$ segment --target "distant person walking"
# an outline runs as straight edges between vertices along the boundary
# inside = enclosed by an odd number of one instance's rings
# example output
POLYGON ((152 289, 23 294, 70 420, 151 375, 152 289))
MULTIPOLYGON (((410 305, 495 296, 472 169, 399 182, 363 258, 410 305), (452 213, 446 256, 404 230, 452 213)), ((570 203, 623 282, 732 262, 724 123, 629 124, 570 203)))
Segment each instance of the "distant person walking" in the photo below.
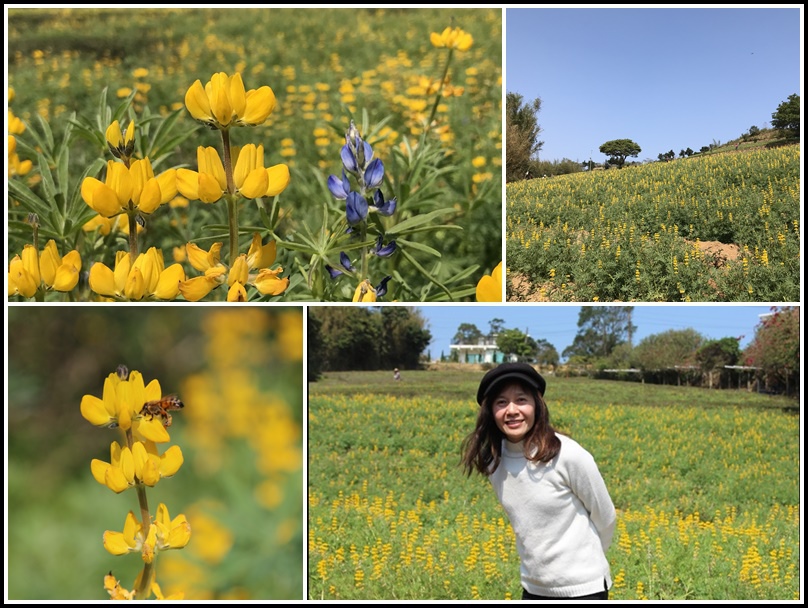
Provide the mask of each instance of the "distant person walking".
POLYGON ((525 363, 504 363, 484 374, 478 389, 477 400, 480 406, 475 429, 464 439, 462 461, 467 475, 478 472, 488 477, 514 531, 521 564, 522 600, 607 600, 611 584, 610 567, 606 557, 616 526, 616 512, 605 483, 591 454, 571 438, 556 431, 550 424, 549 412, 544 400, 546 381, 533 367, 525 363))
POLYGON ((401 379, 401 375, 398 368, 395 368, 394 371, 393 375, 393 379, 396 381, 400 381, 401 379))

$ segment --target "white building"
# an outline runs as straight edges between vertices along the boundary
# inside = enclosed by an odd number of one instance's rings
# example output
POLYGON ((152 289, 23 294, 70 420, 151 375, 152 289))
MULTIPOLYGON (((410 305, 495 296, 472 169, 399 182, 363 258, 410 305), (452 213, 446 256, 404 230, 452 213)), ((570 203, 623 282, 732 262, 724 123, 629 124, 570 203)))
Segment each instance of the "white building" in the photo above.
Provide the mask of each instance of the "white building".
POLYGON ((450 344, 450 354, 452 360, 456 352, 457 361, 461 363, 489 363, 498 364, 507 361, 517 361, 516 355, 506 355, 497 348, 496 341, 496 336, 483 336, 474 344, 450 344))

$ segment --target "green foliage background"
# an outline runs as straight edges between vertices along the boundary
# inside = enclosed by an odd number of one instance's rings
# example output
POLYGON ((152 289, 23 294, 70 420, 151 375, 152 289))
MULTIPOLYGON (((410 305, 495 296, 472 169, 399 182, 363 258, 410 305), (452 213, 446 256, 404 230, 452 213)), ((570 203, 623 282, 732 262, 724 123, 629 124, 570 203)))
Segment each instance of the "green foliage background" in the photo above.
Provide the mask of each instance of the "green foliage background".
MULTIPOLYGON (((30 126, 18 139, 19 157, 35 161, 35 171, 25 179, 36 188, 37 172, 55 159, 36 159, 33 135, 50 129, 57 144, 73 120, 93 124, 102 91, 108 89, 108 104, 113 108, 130 92, 137 115, 176 120, 170 137, 180 138, 158 170, 176 166, 196 167, 196 146, 222 146, 215 133, 201 128, 183 109, 184 93, 197 78, 206 83, 214 72, 242 72, 247 89, 269 84, 278 99, 277 107, 264 126, 234 131, 233 145, 264 144, 266 165, 287 163, 292 175, 291 185, 271 205, 243 204, 240 226, 274 231, 291 246, 279 249, 277 262, 293 280, 284 300, 313 300, 323 288, 307 274, 317 259, 302 254, 303 235, 319 240, 335 228, 325 214, 344 215, 344 202, 333 199, 326 187, 327 176, 341 173, 339 152, 352 117, 386 166, 385 197, 398 197, 397 222, 443 210, 429 219, 432 229, 396 235, 412 242, 406 261, 399 255, 384 261, 373 280, 374 286, 386 274, 393 275, 388 300, 417 301, 445 298, 447 292, 424 280, 426 274, 450 283, 455 299, 472 300, 476 283, 502 260, 501 139, 501 10, 456 8, 236 9, 10 9, 8 16, 8 83, 16 91, 11 109, 30 126), (465 28, 475 39, 470 51, 454 54, 450 75, 452 86, 464 88, 461 96, 444 98, 438 113, 439 141, 419 146, 418 114, 429 113, 432 98, 417 91, 420 78, 440 79, 447 51, 431 46, 429 36, 451 25, 465 28)), ((162 208, 149 219, 145 245, 161 248, 169 265, 173 248, 191 240, 206 249, 223 234, 224 204, 206 206, 194 201, 188 208, 162 208)), ((86 134, 88 141, 78 140, 74 129, 69 155, 70 190, 76 191, 83 170, 98 174, 97 159, 110 157, 97 137, 86 134)), ((87 218, 74 215, 65 235, 60 227, 48 227, 65 238, 59 253, 78 246, 87 270, 93 261, 112 264, 111 243, 85 243, 75 231, 87 218)), ((32 238, 24 213, 12 204, 9 258, 32 238)), ((356 286, 341 276, 329 297, 349 301, 356 286)), ((331 266, 338 263, 338 251, 326 251, 331 266)))
POLYGON ((165 394, 176 393, 186 402, 171 426, 171 445, 181 446, 185 461, 177 474, 146 490, 152 512, 164 501, 172 517, 185 512, 193 529, 188 547, 157 556, 157 579, 166 594, 181 590, 187 599, 301 599, 303 584, 302 423, 302 312, 296 308, 153 307, 96 307, 10 306, 8 313, 7 406, 7 600, 107 600, 102 578, 111 570, 128 590, 143 564, 138 553, 117 557, 106 552, 101 541, 104 530, 121 530, 128 510, 139 511, 133 490, 117 495, 94 480, 90 470, 91 458, 109 461, 110 442, 121 439, 114 430, 94 428, 79 412, 83 394, 102 396, 104 379, 120 364, 141 372, 146 382, 157 378, 165 394), (285 471, 274 470, 258 444, 270 429, 248 422, 261 412, 274 412, 279 433, 270 446, 272 459, 288 461, 285 471), (260 494, 268 481, 275 487, 275 503, 270 508, 260 494), (233 423, 250 427, 246 432, 234 432, 233 423), (250 321, 251 333, 244 333, 243 322, 250 321))

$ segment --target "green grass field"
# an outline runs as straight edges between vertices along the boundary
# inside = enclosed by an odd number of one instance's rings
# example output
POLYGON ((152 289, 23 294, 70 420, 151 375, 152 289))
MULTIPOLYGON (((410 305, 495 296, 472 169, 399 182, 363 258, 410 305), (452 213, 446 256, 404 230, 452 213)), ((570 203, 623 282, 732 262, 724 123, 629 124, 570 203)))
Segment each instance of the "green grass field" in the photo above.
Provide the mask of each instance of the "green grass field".
POLYGON ((795 145, 693 157, 671 162, 516 182, 506 185, 507 209, 506 239, 508 275, 523 284, 508 283, 509 301, 757 301, 799 301, 801 232, 800 219, 800 147, 795 145))
MULTIPOLYGON (((610 597, 617 600, 795 600, 800 598, 800 423, 793 400, 750 393, 549 377, 547 395, 553 423, 588 448, 596 458, 618 511, 618 529, 608 554, 614 582, 610 597)), ((407 371, 401 383, 394 383, 387 372, 331 373, 309 386, 308 543, 308 593, 310 599, 497 600, 520 598, 518 557, 510 527, 486 479, 464 476, 459 464, 461 440, 473 427, 477 407, 474 396, 481 372, 407 371)))

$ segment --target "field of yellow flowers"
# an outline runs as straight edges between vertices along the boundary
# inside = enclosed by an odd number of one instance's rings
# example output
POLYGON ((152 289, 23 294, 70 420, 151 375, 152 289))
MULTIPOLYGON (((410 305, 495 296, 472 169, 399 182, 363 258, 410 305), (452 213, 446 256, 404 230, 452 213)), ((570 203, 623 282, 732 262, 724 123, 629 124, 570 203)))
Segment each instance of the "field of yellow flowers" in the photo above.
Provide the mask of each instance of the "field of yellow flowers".
MULTIPOLYGON (((618 526, 608 555, 614 584, 609 598, 619 600, 797 600, 800 594, 800 421, 792 401, 742 392, 554 378, 548 404, 553 424, 588 448, 598 463, 618 512, 618 526)), ((406 380, 391 386, 387 373, 336 372, 309 386, 308 545, 308 595, 309 599, 490 600, 520 599, 519 560, 510 526, 488 482, 477 476, 466 478, 460 464, 460 442, 473 429, 477 407, 474 397, 479 373, 408 372, 406 380)))
POLYGON ((474 300, 476 284, 502 261, 501 138, 502 23, 500 9, 377 8, 283 9, 270 8, 144 9, 10 9, 8 14, 9 150, 9 295, 16 300, 217 301, 474 300))
MULTIPOLYGON (((507 202, 506 244, 508 276, 526 278, 545 301, 799 301, 800 288, 800 146, 787 147, 708 156, 608 171, 515 182, 506 186, 507 202)), ((525 294, 510 291, 508 300, 524 298, 525 294)))
POLYGON ((302 600, 305 588, 303 547, 305 538, 304 472, 303 313, 299 306, 223 307, 14 306, 9 308, 9 378, 7 412, 7 599, 18 601, 99 601, 112 598, 211 600, 302 600), (153 395, 138 399, 137 382, 180 401, 184 406, 168 411, 173 420, 163 429, 160 410, 141 411, 144 400, 159 399, 153 395), (135 407, 128 413, 115 405, 128 399, 135 407), (140 572, 149 572, 152 584, 138 584, 140 572), (59 335, 59 340, 42 340, 42 336, 59 335))

